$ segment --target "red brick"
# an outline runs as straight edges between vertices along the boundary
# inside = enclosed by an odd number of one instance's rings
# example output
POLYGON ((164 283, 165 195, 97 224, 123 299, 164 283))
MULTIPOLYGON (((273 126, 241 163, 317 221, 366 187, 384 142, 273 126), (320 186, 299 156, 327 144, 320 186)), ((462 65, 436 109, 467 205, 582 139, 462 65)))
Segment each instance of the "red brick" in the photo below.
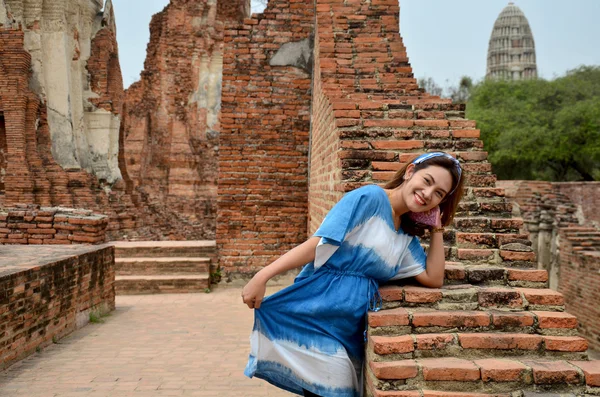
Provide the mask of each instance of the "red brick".
POLYGON ((454 336, 451 334, 425 334, 423 335, 416 335, 417 349, 420 350, 441 350, 445 349, 448 345, 453 344, 454 340, 454 336))
POLYGON ((403 308, 395 308, 397 309, 382 310, 378 312, 369 312, 368 317, 368 322, 370 327, 398 326, 404 326, 409 325, 409 321, 408 312, 403 308))
POLYGON ((545 270, 536 270, 514 269, 508 269, 508 279, 512 281, 519 281, 542 282, 548 282, 548 272, 545 270))
POLYGON ((421 393, 417 391, 385 391, 379 390, 372 388, 373 397, 421 397, 421 393))
POLYGON ((479 138, 480 136, 480 130, 472 129, 474 130, 454 130, 453 129, 452 134, 454 138, 479 138))
POLYGON ((585 352, 588 348, 588 343, 585 339, 580 337, 562 336, 544 336, 544 341, 546 350, 552 351, 573 352, 585 352))
POLYGON ((585 376, 585 381, 588 386, 596 387, 600 387, 600 360, 596 360, 594 361, 569 361, 569 363, 578 367, 582 370, 585 376))
POLYGON ((466 272, 464 266, 460 265, 451 265, 447 263, 446 262, 445 271, 445 279, 450 280, 464 280, 466 277, 466 272))
POLYGON ((449 327, 485 327, 490 325, 490 319, 488 313, 477 311, 437 311, 435 312, 414 312, 412 318, 412 325, 416 327, 428 327, 432 326, 449 327))
POLYGON ((562 361, 535 361, 523 360, 522 362, 533 370, 534 383, 539 384, 561 384, 565 383, 572 384, 576 384, 580 382, 579 375, 575 368, 562 361))
POLYGON ((535 261, 536 256, 534 252, 520 252, 514 251, 500 250, 500 255, 503 260, 510 261, 535 261))
POLYGON ((487 394, 483 393, 465 392, 466 393, 458 392, 434 391, 427 390, 423 390, 423 397, 511 397, 511 394, 487 394))
POLYGON ((374 141, 370 144, 376 149, 402 150, 407 149, 413 149, 420 148, 424 147, 424 141, 408 140, 397 140, 395 141, 374 141))
POLYGON ((493 312, 492 315, 492 321, 494 326, 499 327, 526 327, 533 326, 534 322, 534 317, 532 313, 526 312, 493 312))
POLYGON ((435 128, 433 127, 441 128, 448 127, 450 123, 446 120, 416 120, 415 123, 416 126, 420 127, 435 128))
POLYGON ((466 161, 482 161, 487 159, 487 152, 479 151, 473 151, 471 152, 461 152, 457 153, 457 157, 466 161))
POLYGON ((502 382, 519 381, 524 373, 527 371, 527 367, 519 362, 509 360, 497 359, 485 359, 474 361, 474 363, 481 368, 481 377, 484 382, 502 382))
POLYGON ((486 349, 509 350, 513 349, 526 350, 536 350, 540 348, 542 341, 542 337, 538 335, 503 333, 486 334, 482 333, 468 334, 463 333, 458 335, 460 345, 466 349, 486 349))
POLYGON ((479 305, 485 307, 506 307, 519 308, 523 306, 523 300, 520 292, 514 289, 502 288, 481 288, 478 293, 478 297, 479 305))
POLYGON ((372 371, 376 378, 384 380, 396 380, 413 378, 418 375, 418 368, 417 363, 413 360, 401 360, 403 361, 381 362, 370 362, 369 364, 372 371))
POLYGON ((410 335, 404 335, 402 336, 372 336, 370 337, 374 352, 381 355, 393 354, 397 354, 408 353, 414 351, 414 341, 410 335))
POLYGON ((480 379, 480 373, 479 369, 472 361, 448 357, 444 358, 418 359, 418 362, 422 369, 424 381, 475 381, 480 379))
POLYGON ((564 305, 564 300, 563 295, 555 291, 548 289, 517 288, 515 289, 520 292, 524 295, 526 300, 531 304, 540 305, 551 305, 560 306, 564 305))
POLYGON ((494 256, 494 250, 486 249, 470 249, 458 248, 458 258, 462 260, 474 260, 489 259, 494 256))
POLYGON ((561 312, 535 311, 531 312, 537 317, 538 323, 539 328, 544 329, 554 328, 558 328, 573 329, 577 327, 577 318, 569 313, 561 312))
POLYGON ((387 286, 383 286, 379 288, 379 292, 381 296, 384 301, 403 301, 403 288, 398 286, 393 286, 389 285, 387 286))
POLYGON ((371 127, 392 128, 409 128, 413 126, 414 122, 413 120, 399 119, 386 119, 382 120, 368 120, 364 121, 363 126, 366 127, 371 127))
POLYGON ((411 303, 433 303, 442 300, 442 293, 440 289, 429 288, 408 286, 404 287, 405 301, 411 303))

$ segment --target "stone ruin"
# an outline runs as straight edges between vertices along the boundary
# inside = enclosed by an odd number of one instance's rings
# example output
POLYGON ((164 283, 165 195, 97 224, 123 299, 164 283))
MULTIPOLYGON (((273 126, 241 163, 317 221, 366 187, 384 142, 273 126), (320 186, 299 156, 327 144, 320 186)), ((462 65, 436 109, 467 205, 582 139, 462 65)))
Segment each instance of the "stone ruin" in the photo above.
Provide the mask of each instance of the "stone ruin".
POLYGON ((507 186, 507 196, 514 204, 514 214, 524 219, 522 231, 528 234, 537 258, 538 268, 548 271, 550 288, 564 294, 568 310, 580 319, 579 330, 590 342, 590 346, 600 351, 600 310, 598 306, 598 285, 600 285, 600 232, 597 206, 600 199, 600 182, 566 182, 520 181, 499 181, 499 185, 507 186))
MULTIPOLYGON (((0 0, 0 202, 7 210, 18 204, 35 204, 44 208, 61 206, 89 209, 109 216, 108 239, 191 239, 214 238, 214 198, 216 194, 214 130, 217 118, 219 86, 218 71, 212 77, 201 77, 206 64, 205 54, 189 58, 179 51, 180 58, 195 62, 173 69, 166 57, 155 63, 159 70, 151 70, 153 63, 149 57, 142 81, 124 92, 119 62, 112 1, 90 0, 0 0), (197 112, 187 112, 179 104, 182 98, 175 96, 161 102, 160 94, 147 89, 151 78, 164 93, 187 89, 185 81, 203 88, 206 78, 212 81, 213 90, 205 97, 200 94, 185 99, 197 112), (213 128, 212 132, 202 129, 201 125, 213 128), (160 69, 167 72, 161 78, 160 69)), ((215 6, 205 6, 201 3, 196 15, 188 21, 196 32, 170 31, 164 28, 176 22, 156 18, 153 27, 153 43, 168 41, 160 35, 177 34, 175 41, 187 33, 198 41, 184 44, 208 49, 216 36, 216 47, 222 46, 222 31, 218 26, 202 37, 194 35, 209 17, 216 20, 215 6)), ((151 43, 148 51, 163 55, 164 48, 153 48, 151 43)), ((8 233, 0 238, 15 240, 8 233)), ((173 47, 167 56, 177 53, 173 47)))
MULTIPOLYGON (((464 118, 464 107, 426 93, 417 86, 399 30, 399 0, 271 0, 263 14, 248 16, 249 1, 175 0, 153 18, 147 60, 141 80, 125 92, 121 91, 112 6, 89 0, 0 0, 0 129, 3 133, 4 207, 26 202, 40 206, 73 206, 107 214, 110 238, 215 238, 219 265, 227 277, 250 275, 282 253, 307 238, 343 193, 368 183, 382 183, 415 155, 432 149, 453 152, 467 172, 466 195, 453 226, 445 234, 447 267, 444 288, 428 289, 408 284, 381 286, 385 310, 370 314, 365 381, 368 396, 515 396, 600 394, 600 365, 587 359, 588 342, 577 335, 577 318, 565 312, 565 296, 548 288, 548 271, 538 268, 532 243, 522 231, 523 219, 512 217, 512 205, 497 184, 474 121, 464 118), (53 59, 46 62, 43 45, 35 46, 37 36, 51 41, 53 59), (84 142, 96 153, 78 153, 84 142), (62 84, 52 87, 52 72, 62 84), (104 144, 116 135, 118 146, 104 144), (55 123, 67 128, 55 133, 55 123)), ((9 301, 27 293, 14 275, 5 287, 9 301)), ((111 295, 98 290, 110 303, 111 295)))

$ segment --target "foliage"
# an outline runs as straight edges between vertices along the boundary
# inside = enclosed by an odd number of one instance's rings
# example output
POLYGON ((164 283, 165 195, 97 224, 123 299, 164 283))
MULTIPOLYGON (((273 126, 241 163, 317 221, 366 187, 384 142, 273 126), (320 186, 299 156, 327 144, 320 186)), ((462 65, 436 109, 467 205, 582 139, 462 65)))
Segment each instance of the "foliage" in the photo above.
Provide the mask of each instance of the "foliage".
POLYGON ((600 180, 600 67, 580 67, 555 80, 497 81, 487 80, 476 85, 470 90, 471 96, 467 106, 467 118, 477 120, 487 150, 490 154, 490 160, 499 179, 537 179, 555 181, 600 180))
POLYGON ((449 93, 448 97, 452 99, 453 103, 460 103, 464 104, 468 102, 473 85, 473 82, 471 78, 467 76, 463 76, 460 81, 458 87, 448 87, 449 93))
POLYGON ((438 96, 442 96, 443 92, 443 88, 436 83, 433 78, 429 77, 424 77, 419 79, 418 78, 418 83, 419 87, 424 89, 425 91, 426 92, 432 95, 438 96))

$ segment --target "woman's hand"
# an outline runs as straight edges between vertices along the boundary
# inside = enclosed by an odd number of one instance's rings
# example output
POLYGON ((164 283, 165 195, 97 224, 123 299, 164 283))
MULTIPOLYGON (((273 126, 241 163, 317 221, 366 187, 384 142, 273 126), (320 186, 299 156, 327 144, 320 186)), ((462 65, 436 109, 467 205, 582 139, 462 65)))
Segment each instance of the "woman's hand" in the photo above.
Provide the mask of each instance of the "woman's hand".
POLYGON ((242 290, 242 298, 244 303, 251 309, 253 308, 256 309, 260 308, 260 306, 266 292, 266 283, 263 279, 258 273, 250 280, 242 290))

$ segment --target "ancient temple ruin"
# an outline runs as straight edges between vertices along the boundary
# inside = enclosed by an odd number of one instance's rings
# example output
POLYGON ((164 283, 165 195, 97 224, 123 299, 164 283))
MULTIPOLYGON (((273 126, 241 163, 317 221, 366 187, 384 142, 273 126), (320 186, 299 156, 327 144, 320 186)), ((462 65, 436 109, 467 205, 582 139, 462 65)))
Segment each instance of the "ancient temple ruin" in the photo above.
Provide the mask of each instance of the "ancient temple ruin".
MULTIPOLYGON (((155 197, 138 186, 136 169, 132 166, 133 178, 128 175, 125 157, 126 149, 125 140, 124 105, 125 95, 119 63, 113 7, 111 1, 93 0, 0 0, 0 205, 7 209, 20 205, 55 207, 61 206, 91 210, 109 217, 108 234, 110 238, 165 239, 191 239, 214 235, 214 224, 210 230, 202 227, 204 219, 198 219, 198 215, 187 216, 161 197, 155 197)), ((27 243, 28 239, 40 240, 23 228, 0 235, 2 243, 16 243, 16 238, 27 243)), ((202 210, 200 218, 210 218, 210 210, 202 210)), ((179 158, 180 165, 189 163, 188 158, 179 158)), ((210 204, 198 200, 201 206, 210 208, 210 204)), ((149 162, 157 156, 148 155, 149 162)), ((198 184, 191 178, 191 185, 198 184)))
MULTIPOLYGON (((577 317, 565 312, 565 296, 549 288, 548 270, 539 269, 533 247, 492 171, 475 121, 466 119, 463 106, 429 94, 418 86, 399 29, 399 0, 271 0, 262 14, 248 16, 249 1, 175 0, 152 20, 148 54, 141 80, 124 93, 120 82, 112 6, 93 0, 0 0, 0 144, 4 145, 0 164, 5 169, 3 206, 15 207, 0 215, 2 226, 16 225, 17 229, 1 228, 3 243, 18 233, 27 245, 39 229, 84 224, 37 208, 20 209, 19 205, 67 205, 105 214, 113 239, 212 239, 217 248, 215 259, 225 277, 247 277, 308 237, 343 193, 363 185, 384 182, 420 152, 447 150, 461 162, 466 174, 466 195, 453 224, 445 234, 447 264, 444 288, 429 289, 407 284, 382 285, 383 310, 369 315, 365 383, 368 396, 534 396, 540 392, 600 395, 600 365, 587 359, 588 342, 577 334, 577 317), (45 54, 44 40, 50 41, 51 54, 45 54), (97 156, 79 152, 87 146, 97 156)), ((5 277, 7 296, 26 298, 30 288, 28 279, 17 285, 5 277)), ((112 250, 101 254, 102 267, 90 268, 90 274, 101 273, 110 284, 112 250)), ((112 289, 98 288, 97 294, 110 302, 112 289)), ((516 48, 533 46, 522 41, 508 43, 516 48)), ((29 338, 26 345, 33 348, 37 340, 29 338)), ((31 334, 48 342, 48 335, 31 334)), ((78 280, 99 279, 81 275, 78 280)))
POLYGON ((528 21, 521 9, 512 2, 504 8, 498 17, 494 25, 489 43, 487 62, 486 78, 515 80, 530 79, 537 78, 537 70, 535 44, 534 38, 528 21))

